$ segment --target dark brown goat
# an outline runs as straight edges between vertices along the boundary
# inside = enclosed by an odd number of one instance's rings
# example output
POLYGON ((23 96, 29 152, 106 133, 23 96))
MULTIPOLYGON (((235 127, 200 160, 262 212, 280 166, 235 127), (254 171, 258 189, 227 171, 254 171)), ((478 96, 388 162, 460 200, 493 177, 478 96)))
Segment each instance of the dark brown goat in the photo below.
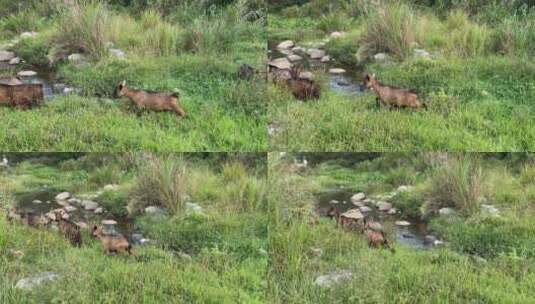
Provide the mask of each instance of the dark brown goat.
POLYGON ((378 97, 378 101, 379 105, 385 105, 397 107, 407 107, 415 109, 419 109, 422 107, 427 108, 425 104, 420 101, 416 93, 410 90, 406 89, 396 88, 391 86, 381 85, 375 77, 375 74, 372 75, 366 74, 364 79, 364 83, 367 88, 372 90, 376 93, 378 97))
POLYGON ((82 238, 80 228, 77 224, 67 219, 67 214, 62 208, 54 213, 56 220, 58 223, 58 227, 61 234, 67 239, 68 239, 72 246, 81 247, 82 243, 82 238))
POLYGON ((117 91, 119 97, 126 96, 132 100, 140 110, 145 108, 156 111, 171 111, 182 117, 186 116, 186 113, 180 105, 179 100, 179 95, 176 93, 165 93, 151 92, 140 90, 134 90, 127 88, 126 81, 122 81, 122 82, 118 84, 117 91))
POLYGON ((301 67, 292 67, 289 72, 290 74, 290 78, 287 83, 292 93, 295 98, 300 100, 305 101, 312 99, 319 99, 321 94, 321 89, 319 85, 314 81, 310 79, 304 79, 300 78, 300 76, 302 69, 301 67))

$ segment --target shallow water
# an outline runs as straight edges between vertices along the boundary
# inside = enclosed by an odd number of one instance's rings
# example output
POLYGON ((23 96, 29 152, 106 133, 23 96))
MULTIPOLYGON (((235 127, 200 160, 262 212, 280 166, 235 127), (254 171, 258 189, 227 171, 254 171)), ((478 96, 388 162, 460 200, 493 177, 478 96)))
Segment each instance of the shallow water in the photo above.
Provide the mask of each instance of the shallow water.
MULTIPOLYGON (((38 74, 36 76, 26 77, 19 77, 23 83, 28 84, 43 84, 43 93, 45 101, 52 99, 55 95, 65 95, 62 88, 68 87, 59 82, 54 72, 49 70, 43 69, 28 69, 36 72, 38 74)), ((4 62, 0 63, 0 72, 3 71, 8 73, 3 73, 1 74, 12 75, 16 75, 16 71, 14 67, 4 62)))
MULTIPOLYGON (((43 188, 38 190, 20 193, 16 193, 15 196, 16 205, 22 213, 31 212, 38 216, 43 215, 55 209, 64 208, 55 201, 55 196, 64 191, 60 189, 48 188, 43 188), (35 199, 43 202, 38 204, 34 203, 35 199)), ((76 222, 95 223, 99 223, 103 220, 108 219, 112 219, 118 222, 117 228, 120 232, 128 234, 135 233, 136 231, 134 223, 131 219, 124 217, 114 217, 111 213, 107 212, 100 214, 96 214, 91 211, 85 211, 80 205, 72 205, 78 209, 69 213, 71 220, 76 222)))
MULTIPOLYGON (((399 244, 418 249, 425 249, 431 247, 424 240, 426 235, 428 235, 428 231, 426 223, 415 219, 407 219, 412 225, 404 227, 395 225, 395 221, 401 219, 396 215, 389 215, 378 211, 372 206, 373 211, 369 212, 369 215, 387 225, 394 227, 396 235, 396 242, 399 244)), ((332 206, 337 206, 341 212, 344 212, 351 209, 359 209, 352 204, 350 198, 356 192, 346 189, 335 189, 317 194, 318 204, 318 210, 321 216, 326 216, 325 211, 332 206), (334 204, 330 203, 334 200, 338 201, 340 203, 334 204)))
MULTIPOLYGON (((304 59, 294 63, 302 63, 305 69, 309 69, 313 72, 316 73, 320 72, 325 74, 328 78, 329 88, 333 91, 344 94, 359 96, 363 95, 365 91, 362 82, 362 72, 355 67, 345 66, 338 64, 333 64, 332 60, 327 63, 323 63, 318 60, 313 60, 304 55, 300 54, 304 59), (331 74, 327 72, 331 68, 342 68, 346 70, 346 73, 342 74, 331 74)), ((278 41, 269 41, 268 46, 269 51, 268 54, 269 60, 286 57, 286 55, 282 53, 277 49, 278 41)))

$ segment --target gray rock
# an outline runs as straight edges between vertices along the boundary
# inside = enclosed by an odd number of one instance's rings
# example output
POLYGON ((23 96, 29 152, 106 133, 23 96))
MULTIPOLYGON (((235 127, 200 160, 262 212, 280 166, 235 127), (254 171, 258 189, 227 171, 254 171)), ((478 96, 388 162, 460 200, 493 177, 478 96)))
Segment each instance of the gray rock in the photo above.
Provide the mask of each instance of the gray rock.
POLYGON ((287 58, 277 58, 279 59, 275 59, 269 62, 268 65, 276 68, 282 70, 287 70, 291 68, 293 66, 287 58))
POLYGON ((431 235, 426 235, 424 238, 424 244, 427 245, 434 245, 434 244, 437 239, 435 236, 431 235))
POLYGON ((77 210, 77 208, 69 205, 68 205, 63 208, 66 212, 70 212, 69 213, 77 210))
POLYGON ((486 204, 482 204, 481 207, 481 211, 485 214, 493 216, 498 216, 499 214, 499 210, 493 206, 491 205, 486 204))
POLYGON ((332 32, 330 35, 330 37, 336 39, 336 38, 340 38, 345 36, 345 32, 341 32, 335 31, 336 32, 332 32))
POLYGON ((397 209, 396 208, 392 208, 386 212, 388 213, 386 214, 393 215, 397 213, 397 209))
POLYGON ((354 194, 351 198, 351 202, 353 203, 363 201, 366 197, 366 195, 362 192, 358 192, 360 193, 354 194))
POLYGON ((31 38, 35 38, 38 34, 37 32, 23 32, 20 36, 21 39, 31 38))
POLYGON ((400 226, 410 226, 411 224, 410 222, 402 220, 398 220, 400 221, 396 221, 395 224, 395 225, 400 226))
POLYGON ((299 61, 303 59, 301 56, 294 54, 289 55, 287 56, 289 60, 289 61, 294 62, 299 61))
POLYGON ((41 204, 44 203, 40 200, 33 200, 32 203, 35 204, 41 204))
POLYGON ((410 191, 411 189, 411 187, 403 185, 402 185, 397 188, 397 192, 401 192, 410 191))
POLYGON ((323 56, 320 60, 322 63, 326 63, 330 61, 331 59, 329 55, 325 55, 327 56, 323 56))
POLYGON ((277 47, 279 49, 289 49, 293 47, 294 47, 295 43, 294 42, 290 40, 286 40, 278 44, 277 47))
POLYGON ((18 76, 23 77, 33 77, 37 75, 37 72, 29 70, 24 70, 26 71, 21 71, 17 73, 18 76))
POLYGON ((88 200, 84 200, 81 202, 81 206, 87 211, 92 211, 96 210, 99 206, 99 204, 93 201, 88 200))
POLYGON ((123 51, 119 49, 115 49, 111 48, 109 51, 110 55, 117 58, 124 58, 126 57, 126 53, 123 51))
POLYGON ((70 54, 67 58, 69 62, 77 64, 85 63, 86 61, 86 57, 82 54, 76 53, 70 54))
POLYGON ((311 59, 320 59, 326 55, 325 51, 316 48, 312 48, 307 50, 307 54, 309 55, 311 59))
POLYGON ((95 209, 94 212, 96 214, 102 214, 104 211, 105 210, 101 207, 99 207, 95 209))
POLYGON ((292 50, 295 53, 302 53, 302 54, 306 53, 306 49, 300 46, 295 46, 297 47, 293 47, 292 50))
POLYGON ((384 53, 378 53, 373 56, 373 57, 375 61, 381 62, 388 61, 390 58, 388 54, 384 53))
POLYGON ((105 185, 103 188, 104 191, 114 191, 118 190, 119 186, 120 185, 111 184, 107 184, 109 185, 105 185))
POLYGON ((414 53, 415 57, 420 58, 429 59, 431 58, 431 54, 425 50, 423 49, 414 49, 414 53))
POLYGON ((44 272, 34 275, 36 276, 21 279, 16 283, 15 288, 20 289, 30 290, 42 284, 56 280, 58 277, 58 275, 52 272, 44 272))
POLYGON ((332 200, 328 203, 331 204, 339 204, 339 201, 337 200, 332 200))
POLYGON ((62 201, 67 200, 72 197, 70 193, 68 192, 63 192, 56 195, 55 199, 59 201, 62 201))
POLYGON ((14 58, 9 61, 10 66, 11 65, 16 65, 21 63, 21 59, 18 57, 16 57, 14 58))
POLYGON ((76 198, 70 198, 66 201, 70 204, 81 204, 82 201, 80 199, 76 198))
POLYGON ((447 216, 456 215, 457 212, 452 208, 447 207, 439 209, 439 215, 443 216, 447 216))
POLYGON ((387 212, 392 209, 392 204, 387 202, 381 201, 380 200, 377 204, 377 209, 378 207, 379 211, 387 212))
POLYGON ((8 62, 15 58, 16 57, 15 53, 8 51, 0 51, 0 62, 8 62))
POLYGON ((149 206, 145 208, 145 213, 151 215, 161 215, 166 213, 167 212, 163 209, 159 207, 155 206, 149 206))
POLYGON ((352 272, 346 270, 342 270, 342 271, 335 272, 317 277, 314 283, 317 286, 324 288, 329 288, 334 286, 348 281, 351 280, 352 276, 353 276, 352 272))
POLYGON ((197 214, 203 214, 203 208, 199 205, 195 203, 188 202, 185 204, 186 210, 188 213, 197 214))
POLYGON ((346 73, 346 70, 341 68, 331 68, 330 70, 329 68, 329 73, 332 74, 333 74, 337 75, 346 73))

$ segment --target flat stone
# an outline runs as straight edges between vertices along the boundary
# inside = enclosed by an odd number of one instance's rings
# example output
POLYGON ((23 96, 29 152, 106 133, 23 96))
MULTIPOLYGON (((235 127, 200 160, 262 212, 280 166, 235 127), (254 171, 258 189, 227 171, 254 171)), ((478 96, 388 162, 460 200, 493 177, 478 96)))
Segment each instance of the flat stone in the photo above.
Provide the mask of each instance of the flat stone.
POLYGON ((428 59, 431 58, 431 54, 425 50, 423 49, 414 49, 414 53, 415 57, 420 58, 428 59))
POLYGON ((291 68, 293 66, 287 58, 277 58, 279 59, 275 59, 269 62, 268 65, 282 70, 287 70, 291 68))
POLYGON ((186 201, 185 208, 186 206, 186 211, 190 213, 197 214, 203 214, 203 208, 199 205, 195 203, 187 202, 186 201))
POLYGON ((20 36, 21 39, 30 38, 34 38, 39 34, 36 32, 23 32, 20 36))
POLYGON ((124 58, 126 57, 126 53, 123 51, 119 49, 115 49, 111 48, 109 51, 110 55, 117 58, 124 58))
POLYGON ((499 214, 499 210, 493 206, 491 205, 486 204, 482 204, 481 207, 481 211, 484 213, 495 216, 499 214))
POLYGON ((447 207, 439 209, 439 215, 444 216, 448 216, 457 214, 456 213, 456 211, 452 208, 447 207))
POLYGON ((96 214, 102 214, 104 211, 105 210, 101 207, 99 207, 95 209, 94 212, 96 214))
POLYGON ((80 199, 76 198, 70 198, 66 201, 70 204, 81 204, 82 201, 80 199))
POLYGON ((33 200, 32 203, 35 204, 41 204, 44 203, 40 200, 33 200))
POLYGON ((311 59, 320 59, 326 55, 325 51, 316 48, 312 48, 307 50, 307 54, 309 55, 311 59))
POLYGON ((352 203, 359 202, 365 199, 366 197, 365 193, 361 192, 355 194, 350 198, 352 199, 350 199, 352 203))
POLYGON ((294 62, 299 61, 303 59, 301 56, 294 54, 290 54, 292 55, 287 56, 289 61, 294 62))
POLYGON ((109 220, 110 219, 106 220, 103 220, 101 221, 102 225, 107 225, 105 226, 112 225, 116 225, 118 224, 117 221, 113 220, 109 220))
POLYGON ((11 65, 16 65, 21 63, 21 59, 18 57, 16 57, 14 58, 9 61, 10 66, 11 65))
POLYGON ((411 223, 407 221, 399 220, 400 221, 396 221, 395 224, 398 226, 410 226, 411 224, 411 223))
POLYGON ((154 215, 159 214, 164 214, 166 213, 165 210, 159 207, 155 206, 149 206, 145 208, 145 213, 148 214, 154 215))
POLYGON ((68 205, 63 208, 66 212, 72 212, 77 210, 77 208, 73 206, 68 205))
POLYGON ((392 208, 386 212, 388 213, 386 214, 393 215, 397 213, 397 209, 396 208, 392 208))
POLYGON ((71 198, 71 194, 68 192, 63 192, 56 195, 55 199, 59 201, 63 201, 68 199, 71 198))
POLYGON ((81 206, 87 211, 93 211, 99 207, 99 204, 93 201, 88 200, 84 200, 81 202, 81 206))
POLYGON ((347 212, 341 214, 342 217, 344 217, 352 219, 359 220, 364 218, 364 216, 359 209, 353 209, 346 211, 347 212))
POLYGON ((18 76, 23 77, 32 77, 37 75, 37 72, 29 70, 24 70, 26 71, 21 71, 17 73, 18 76))
POLYGON ((20 280, 16 283, 15 288, 20 289, 30 290, 44 283, 53 281, 57 279, 58 275, 52 272, 43 272, 45 273, 40 273, 32 277, 24 278, 20 280))
POLYGON ((280 42, 277 46, 278 49, 289 49, 293 47, 294 47, 295 43, 291 40, 285 40, 287 41, 280 42))
POLYGON ((332 32, 330 35, 330 37, 336 39, 336 38, 340 38, 345 36, 345 32, 341 32, 335 31, 336 32, 332 32))
POLYGON ((335 272, 329 274, 323 275, 320 276, 316 278, 314 284, 317 286, 324 288, 329 288, 334 286, 348 281, 351 280, 352 276, 353 276, 352 272, 345 270, 341 271, 335 272))
POLYGON ((12 52, 8 51, 0 51, 0 62, 8 62, 15 58, 16 56, 16 54, 12 52))
POLYGON ((339 201, 337 200, 332 200, 328 203, 333 204, 339 204, 339 201))
POLYGON ((330 70, 329 68, 329 73, 332 74, 342 74, 346 73, 346 70, 341 68, 331 68, 330 70))
POLYGON ((373 56, 374 60, 379 61, 385 61, 389 59, 389 58, 388 54, 384 53, 378 53, 373 56))
POLYGON ((292 48, 292 51, 295 53, 306 53, 306 49, 300 46, 295 46, 297 47, 292 48))
POLYGON ((323 56, 320 60, 322 63, 326 63, 330 61, 331 59, 329 55, 325 55, 327 56, 323 56))
POLYGON ((379 211, 387 212, 392 209, 392 204, 387 202, 381 201, 380 200, 377 204, 377 209, 378 207, 379 211))

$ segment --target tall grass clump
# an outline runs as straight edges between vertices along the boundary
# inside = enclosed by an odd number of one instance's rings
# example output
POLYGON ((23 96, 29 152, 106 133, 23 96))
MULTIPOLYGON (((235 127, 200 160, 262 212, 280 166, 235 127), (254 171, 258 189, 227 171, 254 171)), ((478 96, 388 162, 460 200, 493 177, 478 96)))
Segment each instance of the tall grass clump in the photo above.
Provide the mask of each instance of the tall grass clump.
POLYGON ((449 206, 457 208, 467 214, 472 214, 478 210, 482 189, 482 170, 475 156, 465 155, 456 155, 437 167, 430 179, 430 195, 433 202, 441 207, 449 206))
POLYGON ((415 15, 411 8, 405 4, 393 3, 386 6, 379 7, 376 12, 369 15, 366 24, 366 28, 360 40, 361 47, 359 50, 359 57, 366 58, 374 53, 381 52, 388 52, 400 59, 405 59, 410 55, 412 47, 415 41, 415 15))
POLYGON ((232 162, 223 165, 222 174, 223 184, 226 185, 222 192, 228 206, 232 206, 239 211, 246 212, 256 210, 264 201, 266 193, 266 186, 264 182, 249 174, 243 164, 238 162, 232 162))
POLYGON ((471 57, 487 54, 486 53, 490 50, 492 33, 490 29, 486 26, 477 24, 471 21, 466 13, 461 10, 455 10, 449 14, 446 20, 446 29, 448 33, 447 46, 448 51, 460 56, 471 57))
POLYGON ((516 15, 506 16, 501 23, 497 26, 495 35, 496 47, 497 51, 504 54, 518 55, 527 54, 535 54, 535 11, 534 11, 523 17, 516 15))
POLYGON ((175 214, 179 214, 184 210, 186 190, 186 165, 179 159, 171 157, 150 157, 146 162, 146 164, 142 164, 139 175, 137 176, 135 184, 130 193, 130 201, 129 205, 134 212, 139 211, 143 208, 150 205, 162 206, 169 210, 175 214))
POLYGON ((71 51, 83 51, 89 54, 96 59, 100 58, 105 56, 107 52, 106 45, 109 40, 108 34, 108 30, 111 26, 110 22, 112 14, 105 5, 99 2, 91 3, 87 4, 83 3, 73 2, 70 6, 66 7, 61 10, 60 17, 57 27, 57 34, 54 40, 58 44, 71 51))

